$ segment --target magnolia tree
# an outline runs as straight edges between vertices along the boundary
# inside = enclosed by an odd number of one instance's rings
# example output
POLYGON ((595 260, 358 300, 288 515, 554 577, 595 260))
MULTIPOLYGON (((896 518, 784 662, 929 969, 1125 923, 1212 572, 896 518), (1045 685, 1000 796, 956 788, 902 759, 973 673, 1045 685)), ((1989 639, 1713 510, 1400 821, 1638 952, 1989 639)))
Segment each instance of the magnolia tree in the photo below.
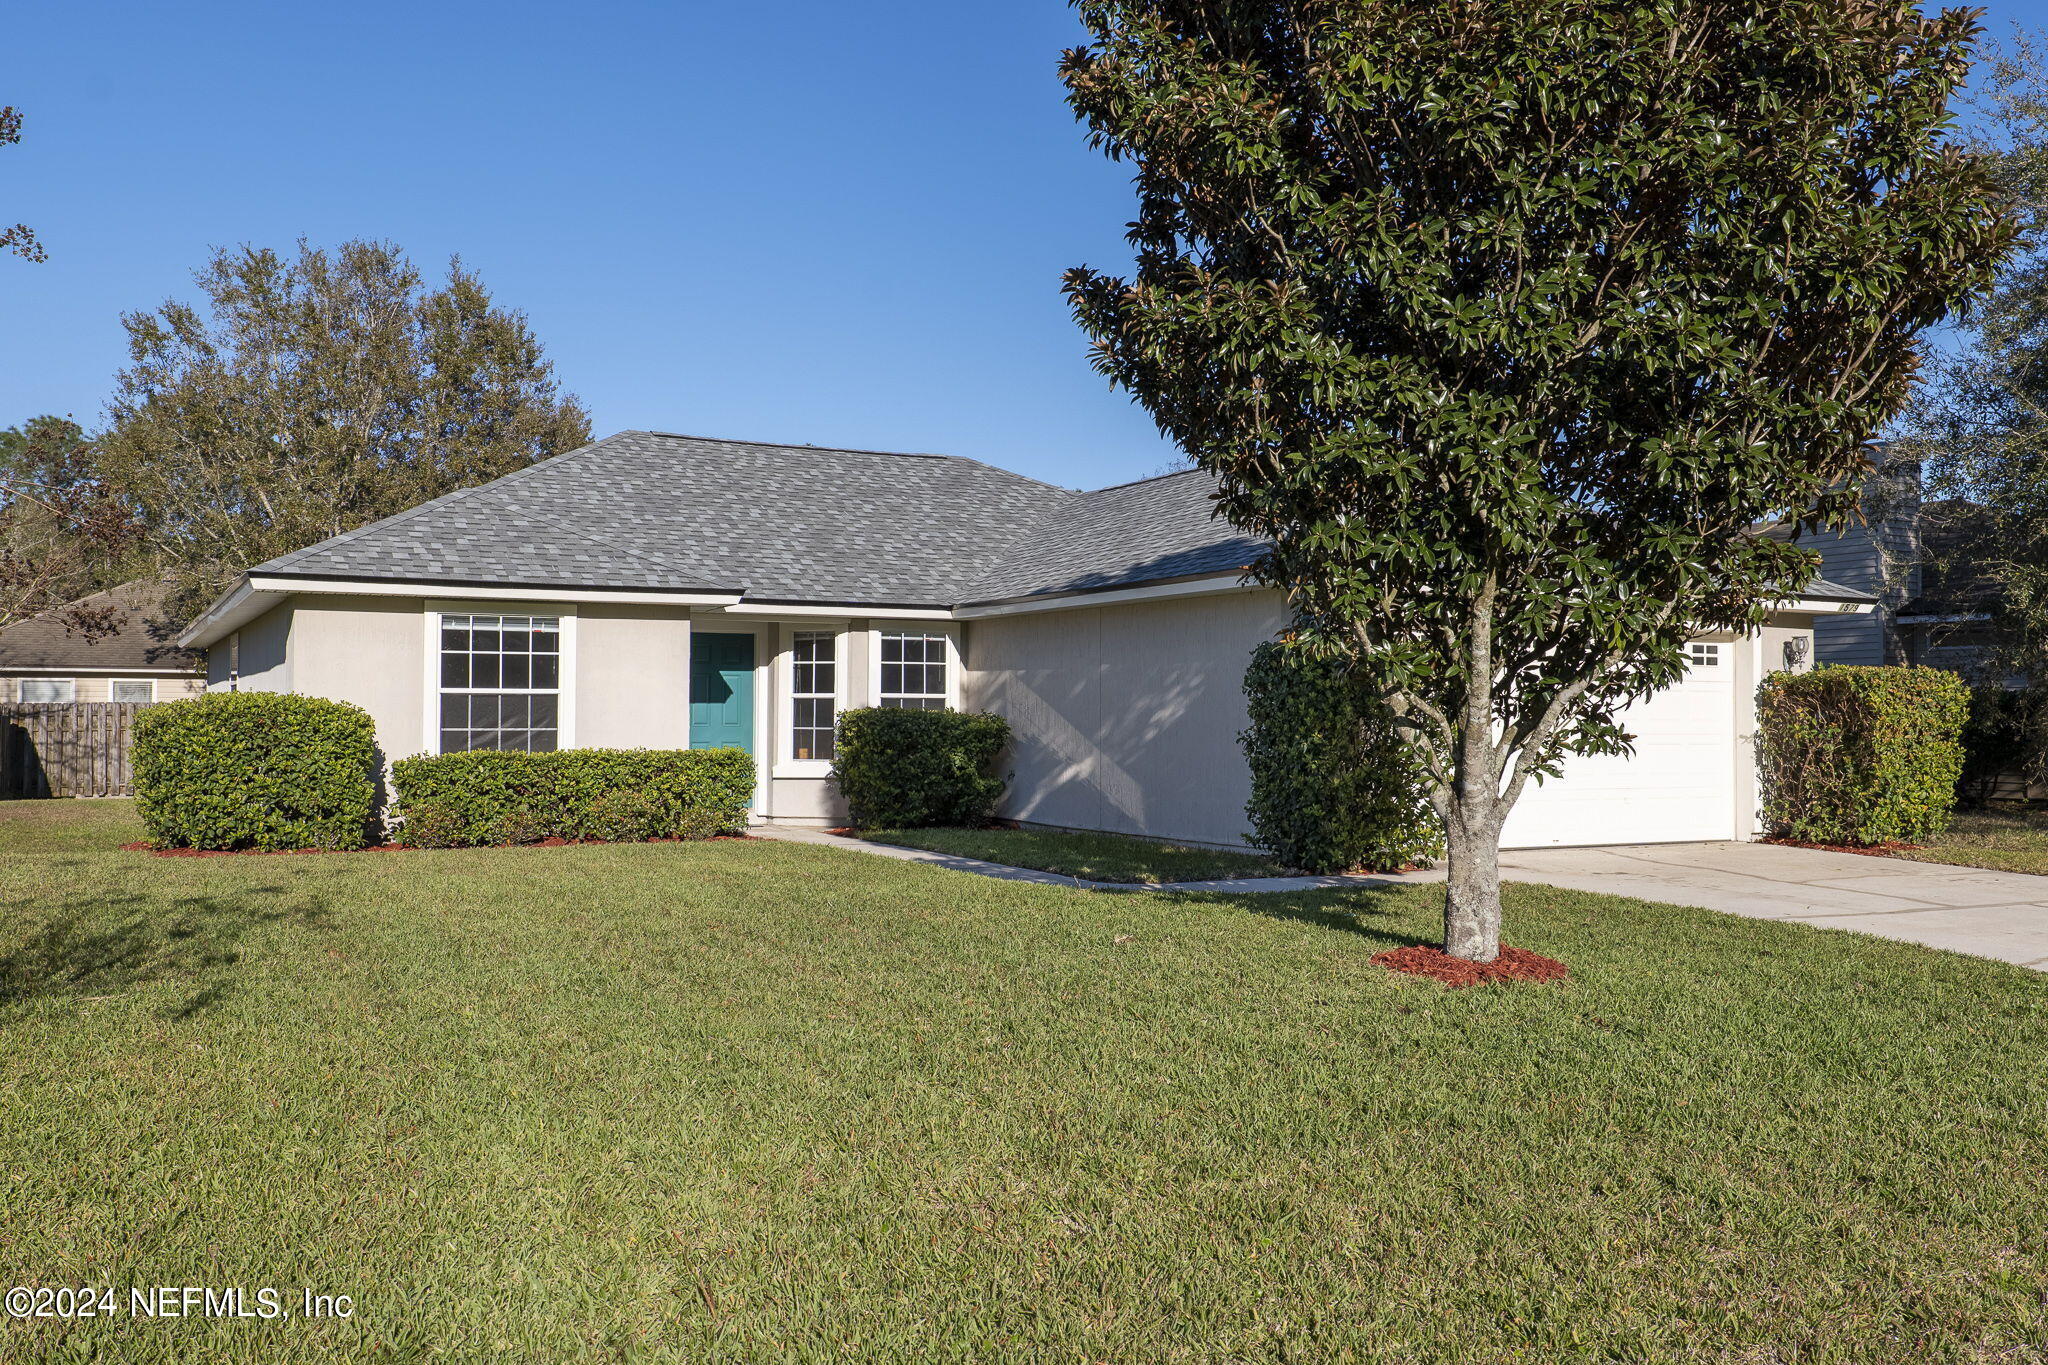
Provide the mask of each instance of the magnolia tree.
POLYGON ((1946 145, 1950 101, 1967 72, 1975 19, 1963 10, 1928 16, 1906 0, 1079 0, 1091 43, 1066 54, 1062 77, 1096 144, 1136 169, 1135 271, 1127 279, 1079 268, 1066 288, 1101 365, 1220 484, 1219 513, 1272 545, 1260 575, 1287 593, 1299 629, 1344 651, 1374 682, 1422 764, 1449 853, 1445 952, 1483 962, 1498 956, 1500 829, 1526 785, 1569 754, 1626 750, 1619 708, 1681 675, 1685 640, 1702 632, 1750 629, 1812 570, 1809 552, 1751 532, 1774 517, 1832 526, 1849 513, 1868 441, 1904 402, 1920 332, 1980 290, 2011 236, 1980 163, 1946 145))

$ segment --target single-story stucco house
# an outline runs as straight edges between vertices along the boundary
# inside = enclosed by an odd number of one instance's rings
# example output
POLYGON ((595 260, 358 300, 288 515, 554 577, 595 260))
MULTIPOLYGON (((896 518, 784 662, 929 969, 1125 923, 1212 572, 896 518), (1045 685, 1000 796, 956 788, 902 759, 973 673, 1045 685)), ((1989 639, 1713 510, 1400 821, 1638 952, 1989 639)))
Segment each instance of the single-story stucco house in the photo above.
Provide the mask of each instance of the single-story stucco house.
MULTIPOLYGON (((1241 681, 1250 652, 1286 624, 1281 598, 1242 579, 1261 547, 1211 515, 1212 479, 1194 470, 1081 493, 958 457, 785 446, 630 430, 255 567, 189 626, 180 643, 209 649, 209 687, 284 690, 350 701, 371 713, 387 757, 473 748, 744 746, 759 762, 756 816, 782 823, 836 825, 845 813, 829 778, 835 713, 859 705, 988 709, 1014 726, 1005 814, 1029 824, 1242 846, 1249 778, 1237 737, 1246 723, 1241 681)), ((1506 830, 1509 846, 1746 838, 1754 835, 1754 685, 1820 617, 1869 610, 1868 596, 1816 580, 1755 637, 1702 636, 1685 680, 1632 709, 1637 756, 1573 760, 1564 778, 1527 794, 1506 830)))

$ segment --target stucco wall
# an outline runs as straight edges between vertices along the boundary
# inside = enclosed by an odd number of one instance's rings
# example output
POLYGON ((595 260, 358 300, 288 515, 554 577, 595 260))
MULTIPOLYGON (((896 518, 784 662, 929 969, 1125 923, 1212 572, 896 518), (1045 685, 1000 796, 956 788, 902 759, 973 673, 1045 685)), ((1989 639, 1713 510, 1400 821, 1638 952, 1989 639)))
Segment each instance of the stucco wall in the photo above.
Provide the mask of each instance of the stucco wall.
POLYGON ((240 687, 250 690, 292 692, 292 661, 290 650, 294 603, 288 600, 247 624, 209 649, 209 688, 228 688, 231 684, 230 670, 236 670, 240 687))
MULTIPOLYGON (((379 745, 388 761, 423 752, 425 647, 422 598, 304 597, 295 602, 291 649, 292 689, 303 694, 351 702, 367 710, 375 723, 379 745)), ((246 632, 243 685, 248 686, 246 632)))
POLYGON ((975 620, 968 630, 964 704, 1008 716, 1016 732, 1008 764, 1014 775, 1003 814, 1027 822, 1243 846, 1250 778, 1236 738, 1247 722, 1241 681, 1252 650, 1286 624, 1284 606, 1276 593, 1263 591, 975 620))
POLYGON ((685 748, 689 746, 689 701, 688 697, 690 617, 687 609, 587 604, 578 611, 576 677, 576 743, 578 747, 685 748))
MULTIPOLYGON (((1780 671, 1808 672, 1817 662, 1817 647, 1811 643, 1815 634, 1814 629, 1804 626, 1773 625, 1765 627, 1761 633, 1762 643, 1761 672, 1765 675, 1780 671), (1804 660, 1795 664, 1788 654, 1788 647, 1796 640, 1808 640, 1804 660)), ((1821 618, 1830 621, 1844 618, 1821 618)))

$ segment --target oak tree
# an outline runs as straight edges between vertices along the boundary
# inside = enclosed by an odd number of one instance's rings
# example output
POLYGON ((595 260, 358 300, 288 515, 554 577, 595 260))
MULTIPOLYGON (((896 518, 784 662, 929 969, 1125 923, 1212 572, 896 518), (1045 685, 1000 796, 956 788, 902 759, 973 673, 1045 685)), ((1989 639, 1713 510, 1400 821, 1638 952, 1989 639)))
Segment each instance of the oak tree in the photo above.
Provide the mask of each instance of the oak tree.
POLYGON ((250 566, 588 442, 589 416, 575 397, 563 393, 523 314, 497 306, 475 274, 452 262, 445 282, 433 288, 395 245, 353 240, 330 252, 301 242, 294 256, 252 247, 219 250, 195 277, 206 301, 203 309, 178 301, 124 317, 131 365, 118 375, 100 455, 104 472, 135 505, 179 607, 187 610, 250 566))

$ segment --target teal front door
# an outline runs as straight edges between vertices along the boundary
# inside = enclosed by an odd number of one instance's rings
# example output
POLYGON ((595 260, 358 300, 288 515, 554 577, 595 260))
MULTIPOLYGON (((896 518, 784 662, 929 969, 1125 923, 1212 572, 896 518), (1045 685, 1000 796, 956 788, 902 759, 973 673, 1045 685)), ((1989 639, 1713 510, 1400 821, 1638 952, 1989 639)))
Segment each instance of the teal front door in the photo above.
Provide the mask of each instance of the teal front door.
POLYGON ((754 638, 751 634, 691 633, 690 742, 693 749, 733 747, 753 751, 754 638))

